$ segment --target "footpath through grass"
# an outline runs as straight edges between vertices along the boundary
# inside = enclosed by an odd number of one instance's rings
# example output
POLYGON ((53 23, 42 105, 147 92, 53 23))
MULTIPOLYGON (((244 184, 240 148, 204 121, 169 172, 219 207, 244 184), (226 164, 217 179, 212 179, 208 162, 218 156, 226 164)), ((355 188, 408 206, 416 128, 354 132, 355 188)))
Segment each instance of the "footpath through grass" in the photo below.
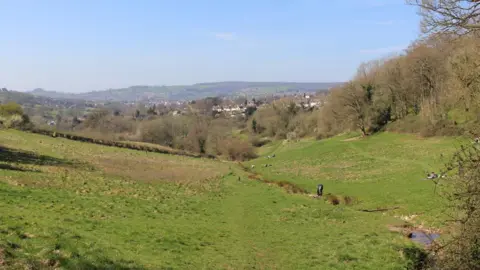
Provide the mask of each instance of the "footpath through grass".
MULTIPOLYGON (((384 135, 364 141, 346 142, 336 139, 319 142, 304 142, 278 147, 276 159, 267 160, 274 166, 267 168, 256 168, 259 172, 276 179, 293 181, 313 191, 318 181, 325 184, 326 192, 348 194, 362 200, 357 206, 334 206, 304 195, 289 194, 279 187, 252 180, 233 163, 144 152, 97 145, 2 129, 0 135, 0 268, 22 269, 27 266, 40 269, 61 267, 65 269, 269 269, 404 269, 408 259, 403 251, 410 243, 401 235, 388 231, 387 225, 398 221, 389 215, 359 212, 354 208, 359 206, 401 205, 404 211, 431 210, 429 200, 435 200, 429 183, 420 181, 425 167, 430 166, 428 154, 414 162, 422 152, 405 149, 418 139, 397 135, 384 135), (372 155, 383 141, 383 155, 372 155), (384 169, 387 176, 378 171, 378 164, 389 164, 384 169), (386 160, 391 156, 396 156, 393 161, 386 160)), ((451 141, 422 141, 417 143, 425 152, 440 146, 451 147, 451 141)), ((252 162, 258 165, 267 162, 264 157, 252 162)))

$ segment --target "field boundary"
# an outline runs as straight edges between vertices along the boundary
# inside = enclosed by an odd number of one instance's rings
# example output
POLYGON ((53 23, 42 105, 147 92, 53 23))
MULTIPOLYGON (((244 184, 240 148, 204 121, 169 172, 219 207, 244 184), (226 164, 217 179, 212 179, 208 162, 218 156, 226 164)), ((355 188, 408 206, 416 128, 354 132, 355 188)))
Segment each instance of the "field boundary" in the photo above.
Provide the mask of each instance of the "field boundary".
POLYGON ((74 134, 55 131, 42 129, 33 129, 28 132, 56 138, 61 138, 88 143, 97 144, 101 145, 128 149, 149 152, 182 156, 197 158, 206 158, 215 159, 218 157, 211 155, 207 155, 197 154, 181 150, 177 150, 175 149, 162 146, 157 146, 141 144, 137 144, 134 142, 122 142, 110 140, 99 139, 77 135, 74 134))

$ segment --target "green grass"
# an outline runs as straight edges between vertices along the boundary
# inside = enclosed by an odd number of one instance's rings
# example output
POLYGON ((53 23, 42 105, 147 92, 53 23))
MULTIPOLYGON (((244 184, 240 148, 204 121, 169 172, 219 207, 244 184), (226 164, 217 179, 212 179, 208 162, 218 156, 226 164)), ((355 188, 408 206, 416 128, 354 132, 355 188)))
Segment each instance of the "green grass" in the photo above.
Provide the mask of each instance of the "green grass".
MULTIPOLYGON (((313 191, 317 183, 325 183, 326 192, 355 196, 361 201, 354 206, 331 205, 304 195, 289 194, 279 187, 252 180, 233 163, 158 154, 103 146, 9 130, 0 130, 0 211, 0 268, 22 269, 27 266, 41 268, 90 269, 123 268, 171 269, 403 269, 408 260, 402 256, 402 250, 411 244, 402 235, 390 232, 387 225, 400 222, 390 214, 359 212, 357 208, 399 204, 404 212, 428 210, 423 217, 439 218, 430 206, 436 201, 429 183, 420 181, 424 169, 440 165, 440 160, 428 156, 441 152, 438 148, 452 149, 452 141, 447 139, 420 140, 410 136, 386 134, 363 140, 345 142, 340 138, 317 142, 309 141, 287 144, 276 143, 265 147, 265 152, 276 152, 277 158, 268 160, 272 167, 256 169, 270 179, 291 181, 313 191), (386 170, 382 173, 378 171, 380 164, 386 170)), ((264 157, 251 162, 258 165, 267 162, 264 157)))
POLYGON ((419 221, 439 225, 444 218, 445 201, 435 192, 435 185, 430 181, 423 181, 427 173, 433 171, 438 172, 442 170, 450 155, 463 140, 452 138, 438 138, 426 139, 418 138, 412 135, 402 135, 390 133, 385 133, 365 138, 356 138, 346 135, 322 141, 302 141, 295 143, 275 143, 260 151, 263 156, 249 163, 257 165, 255 171, 270 179, 281 181, 289 181, 309 190, 314 193, 317 184, 322 183, 326 187, 324 192, 355 197, 359 203, 353 208, 377 208, 400 207, 400 209, 389 213, 393 215, 408 214, 419 214, 419 221), (276 158, 267 159, 265 155, 270 155, 276 153, 276 158), (265 168, 263 164, 273 165, 265 168))

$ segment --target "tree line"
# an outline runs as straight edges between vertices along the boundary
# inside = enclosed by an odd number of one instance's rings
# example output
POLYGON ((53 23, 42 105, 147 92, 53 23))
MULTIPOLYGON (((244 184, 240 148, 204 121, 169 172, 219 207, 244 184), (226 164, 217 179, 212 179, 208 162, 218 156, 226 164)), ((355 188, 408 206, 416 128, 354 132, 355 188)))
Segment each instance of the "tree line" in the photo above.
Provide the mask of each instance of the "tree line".
POLYGON ((478 36, 471 35, 459 37, 454 37, 447 35, 436 34, 414 42, 402 55, 372 61, 361 65, 354 78, 341 87, 333 90, 330 95, 327 103, 321 112, 321 131, 328 135, 337 133, 347 129, 358 129, 364 135, 387 129, 409 132, 417 132, 427 136, 440 135, 478 135, 480 93, 480 40, 478 36))

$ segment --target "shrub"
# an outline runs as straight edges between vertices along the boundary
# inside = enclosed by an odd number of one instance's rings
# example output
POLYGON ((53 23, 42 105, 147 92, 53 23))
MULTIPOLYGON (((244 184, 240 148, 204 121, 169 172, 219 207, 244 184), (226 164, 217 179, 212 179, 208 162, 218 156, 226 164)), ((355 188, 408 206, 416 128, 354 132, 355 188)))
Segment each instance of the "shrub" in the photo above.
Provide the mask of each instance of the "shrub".
POLYGON ((314 132, 317 139, 322 139, 331 137, 336 135, 344 131, 344 122, 340 119, 336 119, 336 115, 332 107, 333 105, 330 103, 320 109, 318 113, 317 112, 315 116, 316 122, 316 128, 314 132))
POLYGON ((173 146, 174 138, 173 129, 169 128, 168 123, 161 119, 156 120, 148 121, 142 124, 140 137, 143 142, 147 142, 152 143, 169 146, 169 147, 173 146))
POLYGON ((14 102, 10 102, 5 104, 0 105, 0 116, 6 116, 19 115, 23 115, 24 113, 24 112, 21 106, 18 104, 14 102))
POLYGON ((104 109, 96 109, 96 110, 89 114, 87 118, 83 123, 85 127, 90 128, 95 128, 105 126, 105 122, 106 118, 109 114, 108 110, 104 109))
POLYGON ((326 197, 327 202, 328 202, 333 205, 337 205, 340 204, 340 198, 335 195, 331 194, 327 194, 326 197))
POLYGON ((480 158, 480 147, 468 145, 469 146, 463 146, 455 153, 454 157, 447 166, 450 175, 448 179, 450 183, 449 187, 454 187, 451 189, 446 189, 447 198, 451 201, 453 206, 452 213, 456 213, 455 219, 453 224, 454 228, 451 240, 439 247, 436 251, 437 262, 441 269, 477 269, 480 264, 480 158))
POLYGON ((424 126, 420 133, 421 135, 426 137, 433 136, 456 136, 461 135, 464 133, 464 129, 460 126, 459 127, 455 121, 447 120, 441 120, 431 124, 424 126))
POLYGON ((428 254, 424 249, 414 246, 410 246, 403 248, 402 253, 405 258, 407 262, 406 267, 406 269, 411 270, 416 270, 425 269, 428 264, 428 254))
POLYGON ((309 112, 304 112, 300 113, 297 113, 293 119, 289 122, 288 130, 293 131, 296 133, 298 138, 302 138, 306 136, 313 135, 315 134, 315 131, 317 127, 317 117, 318 117, 317 113, 309 112))
POLYGON ((191 126, 188 132, 186 139, 186 145, 187 149, 191 151, 200 153, 205 155, 207 148, 207 143, 209 135, 209 126, 206 120, 201 118, 197 118, 191 126))
POLYGON ((235 160, 242 161, 252 159, 257 156, 252 146, 248 142, 235 138, 227 138, 221 141, 220 148, 220 152, 231 160, 235 160))
POLYGON ((348 196, 343 196, 343 201, 345 205, 352 205, 355 201, 356 200, 352 197, 348 196))
POLYGON ((30 129, 34 126, 33 125, 30 121, 28 116, 24 115, 14 114, 15 115, 4 116, 0 116, 0 125, 4 127, 5 128, 12 128, 21 129, 25 130, 30 129))
POLYGON ((420 118, 420 117, 412 115, 405 117, 404 119, 398 120, 390 124, 387 128, 388 131, 391 131, 405 133, 420 133, 420 131, 428 124, 420 118))
POLYGON ((299 138, 298 137, 296 132, 288 132, 286 136, 287 140, 291 141, 295 141, 299 138))
POLYGON ((119 133, 132 133, 136 131, 136 123, 123 117, 119 116, 116 116, 111 118, 109 124, 109 128, 110 132, 119 133))
POLYGON ((408 116, 403 119, 395 121, 388 126, 387 130, 396 132, 409 133, 415 133, 419 134, 424 137, 441 136, 456 136, 461 135, 465 133, 465 128, 454 121, 445 119, 432 122, 423 119, 419 116, 415 116, 411 115, 413 116, 408 116))
POLYGON ((271 142, 271 140, 267 138, 260 138, 256 136, 252 136, 250 139, 250 143, 255 147, 260 147, 265 145, 271 142))

